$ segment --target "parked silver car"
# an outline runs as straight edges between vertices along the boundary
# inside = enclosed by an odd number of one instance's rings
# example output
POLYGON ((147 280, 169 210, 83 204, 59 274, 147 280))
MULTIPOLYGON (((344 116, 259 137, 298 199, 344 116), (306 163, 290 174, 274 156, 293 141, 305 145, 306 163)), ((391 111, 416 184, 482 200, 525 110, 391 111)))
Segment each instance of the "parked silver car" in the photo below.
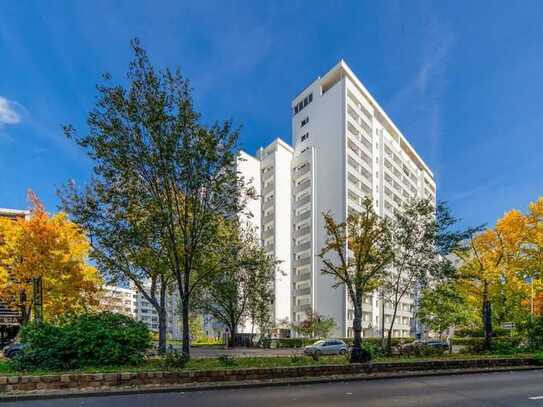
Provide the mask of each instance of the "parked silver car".
POLYGON ((341 340, 335 339, 327 339, 325 340, 320 340, 311 345, 306 346, 304 349, 304 353, 307 355, 345 355, 348 351, 348 347, 346 343, 341 340))

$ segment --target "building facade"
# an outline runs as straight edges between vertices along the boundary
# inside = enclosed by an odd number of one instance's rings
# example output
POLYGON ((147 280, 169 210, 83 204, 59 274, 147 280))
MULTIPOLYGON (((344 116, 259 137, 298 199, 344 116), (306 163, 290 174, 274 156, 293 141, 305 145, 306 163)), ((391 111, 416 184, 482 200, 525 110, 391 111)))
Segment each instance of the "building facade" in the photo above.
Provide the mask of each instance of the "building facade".
MULTIPOLYGON (((324 245, 326 237, 322 213, 331 212, 338 221, 343 221, 351 211, 360 211, 362 201, 366 196, 371 198, 379 215, 391 216, 407 199, 429 197, 435 201, 436 188, 432 173, 407 140, 343 60, 302 91, 292 102, 292 142, 294 149, 292 164, 292 254, 291 321, 304 320, 306 310, 311 309, 321 314, 333 317, 337 323, 335 335, 352 336, 353 309, 344 287, 333 288, 333 277, 320 273, 323 267, 317 255, 324 245)), ((364 298, 363 315, 363 336, 379 336, 383 317, 387 329, 392 315, 391 303, 382 303, 377 292, 364 298)), ((413 336, 415 327, 414 317, 416 293, 412 293, 401 305, 393 330, 394 337, 413 336)))
POLYGON ((274 288, 275 293, 272 317, 274 321, 282 321, 290 318, 291 310, 290 292, 291 282, 290 276, 291 266, 291 241, 290 237, 291 227, 291 165, 293 149, 281 139, 277 139, 266 147, 258 150, 255 158, 242 151, 238 165, 238 171, 245 181, 246 185, 253 188, 258 199, 249 201, 248 208, 253 216, 248 218, 244 215, 246 220, 251 222, 257 231, 264 248, 269 255, 273 256, 280 262, 276 269, 274 288))
MULTIPOLYGON (((107 285, 103 287, 103 297, 101 302, 102 308, 109 311, 126 315, 146 324, 149 329, 153 332, 158 332, 158 314, 156 310, 140 291, 134 287, 128 288, 107 285)), ((167 337, 171 339, 182 339, 181 315, 180 310, 179 295, 175 290, 168 294, 166 299, 167 317, 167 337)))

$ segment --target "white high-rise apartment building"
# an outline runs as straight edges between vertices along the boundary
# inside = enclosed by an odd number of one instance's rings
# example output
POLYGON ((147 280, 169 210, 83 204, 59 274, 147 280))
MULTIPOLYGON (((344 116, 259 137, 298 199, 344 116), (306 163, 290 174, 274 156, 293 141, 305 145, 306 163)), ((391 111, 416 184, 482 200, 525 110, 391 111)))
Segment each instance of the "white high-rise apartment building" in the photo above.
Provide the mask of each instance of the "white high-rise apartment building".
MULTIPOLYGON (((323 76, 318 78, 292 100, 292 143, 294 147, 292 162, 292 229, 290 236, 292 243, 291 297, 292 305, 290 320, 295 321, 304 320, 306 309, 312 309, 320 314, 333 317, 337 324, 336 336, 352 336, 352 324, 353 310, 344 287, 332 288, 335 282, 332 277, 321 273, 322 265, 318 255, 326 239, 322 213, 330 211, 338 221, 343 221, 350 211, 360 211, 363 197, 370 196, 380 216, 391 216, 395 208, 399 208, 403 201, 412 198, 430 197, 435 201, 436 188, 432 173, 407 140, 343 60, 323 76)), ((374 293, 365 297, 363 309, 363 336, 379 335, 383 315, 381 310, 384 305, 385 328, 388 328, 392 312, 390 304, 381 304, 379 295, 374 293)), ((394 328, 394 336, 408 336, 414 334, 414 294, 401 304, 394 328)), ((289 233, 279 237, 280 241, 286 240, 289 233)), ((283 185, 286 179, 280 179, 276 181, 283 185)))
POLYGON ((260 199, 248 201, 248 208, 253 216, 245 219, 251 222, 257 230, 263 246, 268 253, 280 261, 276 271, 274 287, 275 295, 273 307, 273 321, 290 320, 290 310, 291 302, 290 296, 291 282, 290 276, 291 268, 291 165, 293 149, 281 139, 277 139, 266 147, 258 150, 255 158, 243 152, 238 160, 238 171, 244 178, 246 185, 252 187, 260 199))

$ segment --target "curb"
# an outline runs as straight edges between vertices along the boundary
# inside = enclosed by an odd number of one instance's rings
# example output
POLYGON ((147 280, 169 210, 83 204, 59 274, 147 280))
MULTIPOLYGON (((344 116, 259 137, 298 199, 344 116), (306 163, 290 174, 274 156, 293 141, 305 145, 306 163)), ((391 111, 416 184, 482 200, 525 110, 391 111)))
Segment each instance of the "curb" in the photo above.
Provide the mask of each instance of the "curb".
POLYGON ((460 369, 425 371, 407 371, 396 373, 383 373, 328 376, 301 378, 274 379, 234 382, 213 382, 198 384, 194 383, 190 384, 168 386, 152 385, 135 388, 128 387, 101 389, 66 391, 55 390, 47 392, 0 394, 0 403, 23 401, 91 397, 101 397, 160 393, 185 392, 236 389, 283 386, 288 385, 299 385, 341 382, 364 381, 413 378, 420 377, 432 377, 489 373, 543 370, 543 366, 511 366, 513 367, 491 368, 460 369))

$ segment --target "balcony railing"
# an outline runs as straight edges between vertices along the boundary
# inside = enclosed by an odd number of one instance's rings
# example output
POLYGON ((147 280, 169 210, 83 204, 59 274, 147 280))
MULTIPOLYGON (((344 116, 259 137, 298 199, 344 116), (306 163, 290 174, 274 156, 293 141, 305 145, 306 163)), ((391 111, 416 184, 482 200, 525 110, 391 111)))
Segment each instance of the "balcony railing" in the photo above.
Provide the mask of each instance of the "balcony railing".
POLYGON ((268 209, 273 207, 274 205, 274 201, 275 200, 271 199, 267 201, 265 201, 262 205, 262 210, 265 211, 268 209))
POLYGON ((311 257, 306 257, 299 259, 295 260, 294 265, 294 267, 299 267, 303 266, 308 265, 311 263, 311 257))
POLYGON ((274 186, 275 186, 273 182, 263 188, 262 192, 262 196, 265 196, 270 192, 274 190, 274 186))
POLYGON ((271 229, 265 230, 262 234, 262 239, 264 240, 268 238, 273 236, 274 234, 274 230, 272 227, 271 229))
POLYGON ((300 184, 295 186, 294 191, 295 194, 301 192, 310 187, 311 183, 309 179, 307 179, 300 184))
POLYGON ((312 196, 308 195, 300 199, 295 201, 295 207, 298 208, 310 202, 311 201, 311 197, 312 196))
POLYGON ((299 178, 303 176, 309 172, 310 171, 310 167, 308 164, 301 169, 294 172, 294 176, 295 178, 299 178))
POLYGON ((262 220, 262 224, 266 224, 274 220, 274 215, 273 213, 268 215, 263 216, 262 220))
POLYGON ((295 289, 294 292, 294 296, 298 296, 309 295, 311 294, 311 287, 304 287, 306 288, 295 289))
POLYGON ((310 212, 309 210, 295 217, 294 221, 297 223, 310 218, 311 214, 311 210, 310 212))
POLYGON ((311 233, 311 228, 308 226, 307 226, 295 231, 294 236, 295 238, 299 238, 306 235, 311 233))
POLYGON ((306 242, 295 246, 294 248, 294 252, 297 253, 307 250, 311 249, 311 242, 306 242))
POLYGON ((294 308, 294 312, 305 312, 311 310, 311 304, 299 304, 301 305, 296 305, 292 308, 294 308))

